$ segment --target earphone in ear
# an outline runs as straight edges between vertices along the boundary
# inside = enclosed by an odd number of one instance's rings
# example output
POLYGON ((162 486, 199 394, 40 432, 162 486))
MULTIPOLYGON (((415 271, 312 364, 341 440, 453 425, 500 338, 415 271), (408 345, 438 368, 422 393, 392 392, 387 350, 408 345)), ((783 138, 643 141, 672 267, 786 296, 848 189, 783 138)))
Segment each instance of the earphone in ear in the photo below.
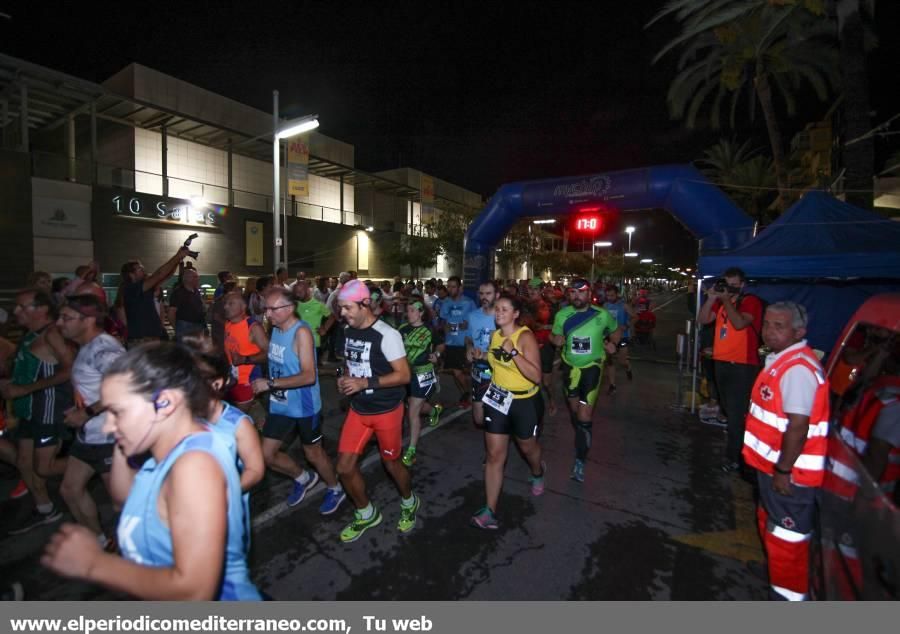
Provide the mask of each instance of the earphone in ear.
POLYGON ((158 401, 154 402, 154 409, 157 411, 168 406, 170 404, 168 400, 160 400, 162 401, 158 401))

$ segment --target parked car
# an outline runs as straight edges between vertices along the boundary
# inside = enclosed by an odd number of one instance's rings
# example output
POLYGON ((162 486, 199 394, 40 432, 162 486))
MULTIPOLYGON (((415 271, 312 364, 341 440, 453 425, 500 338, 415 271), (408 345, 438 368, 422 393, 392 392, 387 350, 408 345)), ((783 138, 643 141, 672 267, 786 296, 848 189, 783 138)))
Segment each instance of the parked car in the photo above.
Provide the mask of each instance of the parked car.
POLYGON ((832 392, 832 421, 819 516, 818 540, 813 549, 813 597, 825 600, 900 600, 900 463, 900 294, 885 294, 871 297, 856 312, 846 326, 826 365, 832 392))

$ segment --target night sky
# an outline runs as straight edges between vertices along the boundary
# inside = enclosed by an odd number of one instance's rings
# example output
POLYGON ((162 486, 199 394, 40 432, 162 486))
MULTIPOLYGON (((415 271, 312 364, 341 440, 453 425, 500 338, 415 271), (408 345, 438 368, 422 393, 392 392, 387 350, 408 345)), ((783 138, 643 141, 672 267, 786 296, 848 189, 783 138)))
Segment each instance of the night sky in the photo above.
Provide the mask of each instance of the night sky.
MULTIPOLYGON (((280 90, 282 116, 319 113, 322 133, 356 145, 356 167, 370 172, 408 165, 489 197, 504 182, 694 161, 721 136, 732 136, 732 131, 687 130, 669 118, 664 97, 675 65, 675 54, 652 67, 651 58, 676 32, 671 20, 647 30, 643 27, 662 4, 662 0, 570 2, 185 2, 166 10, 166 3, 82 3, 0 2, 0 13, 11 14, 12 20, 0 19, 0 51, 99 83, 131 62, 141 63, 268 112, 273 88, 280 90)), ((882 46, 872 57, 873 73, 892 80, 873 81, 874 124, 900 112, 900 104, 891 94, 897 83, 898 40, 887 31, 900 23, 900 1, 878 2, 882 46)), ((686 233, 664 214, 636 220, 635 242, 680 259, 695 249, 686 233)), ((829 108, 812 100, 795 120, 786 122, 785 133, 794 132, 829 108)), ((752 134, 758 146, 767 146, 761 122, 737 133, 741 140, 752 134)))

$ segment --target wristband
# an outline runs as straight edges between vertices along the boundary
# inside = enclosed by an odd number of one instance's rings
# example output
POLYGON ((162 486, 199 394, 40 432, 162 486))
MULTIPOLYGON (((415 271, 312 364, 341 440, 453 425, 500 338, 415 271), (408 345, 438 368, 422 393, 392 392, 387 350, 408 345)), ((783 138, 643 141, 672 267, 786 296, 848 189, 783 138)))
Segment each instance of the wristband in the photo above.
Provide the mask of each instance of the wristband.
POLYGON ((275 388, 275 379, 271 378, 267 380, 267 385, 270 390, 276 389, 275 388))
POLYGON ((782 475, 791 475, 792 471, 791 469, 785 470, 780 469, 777 464, 773 466, 774 471, 782 475))
POLYGON ((519 355, 519 351, 517 349, 513 348, 509 353, 510 357, 513 358, 519 355))
POLYGON ((380 388, 378 377, 370 377, 367 382, 367 389, 373 390, 380 388))

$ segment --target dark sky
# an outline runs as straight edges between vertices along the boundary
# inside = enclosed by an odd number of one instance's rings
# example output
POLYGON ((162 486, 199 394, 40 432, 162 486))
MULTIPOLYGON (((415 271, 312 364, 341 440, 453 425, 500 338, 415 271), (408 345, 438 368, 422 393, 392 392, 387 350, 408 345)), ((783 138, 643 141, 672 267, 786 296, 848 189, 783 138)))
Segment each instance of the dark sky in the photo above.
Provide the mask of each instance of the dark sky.
MULTIPOLYGON (((651 66, 650 59, 675 32, 671 22, 645 30, 643 26, 662 4, 662 0, 569 2, 184 2, 167 10, 166 3, 53 3, 0 1, 0 11, 13 15, 11 20, 0 19, 0 51, 98 82, 135 61, 267 111, 273 87, 280 90, 284 116, 319 113, 322 133, 356 145, 356 166, 369 172, 408 165, 488 196, 505 182, 691 161, 724 133, 706 130, 688 131, 668 118, 665 96, 676 58, 651 66)), ((874 56, 873 66, 893 80, 872 83, 877 123, 900 111, 890 96, 897 83, 898 40, 884 28, 881 50, 874 56)), ((900 24, 899 1, 880 1, 879 25, 900 24)), ((813 101, 785 132, 815 119, 828 108, 813 101)), ((653 223, 664 235, 671 224, 664 218, 653 223)), ((755 132, 760 147, 767 144, 757 125, 755 132)))

